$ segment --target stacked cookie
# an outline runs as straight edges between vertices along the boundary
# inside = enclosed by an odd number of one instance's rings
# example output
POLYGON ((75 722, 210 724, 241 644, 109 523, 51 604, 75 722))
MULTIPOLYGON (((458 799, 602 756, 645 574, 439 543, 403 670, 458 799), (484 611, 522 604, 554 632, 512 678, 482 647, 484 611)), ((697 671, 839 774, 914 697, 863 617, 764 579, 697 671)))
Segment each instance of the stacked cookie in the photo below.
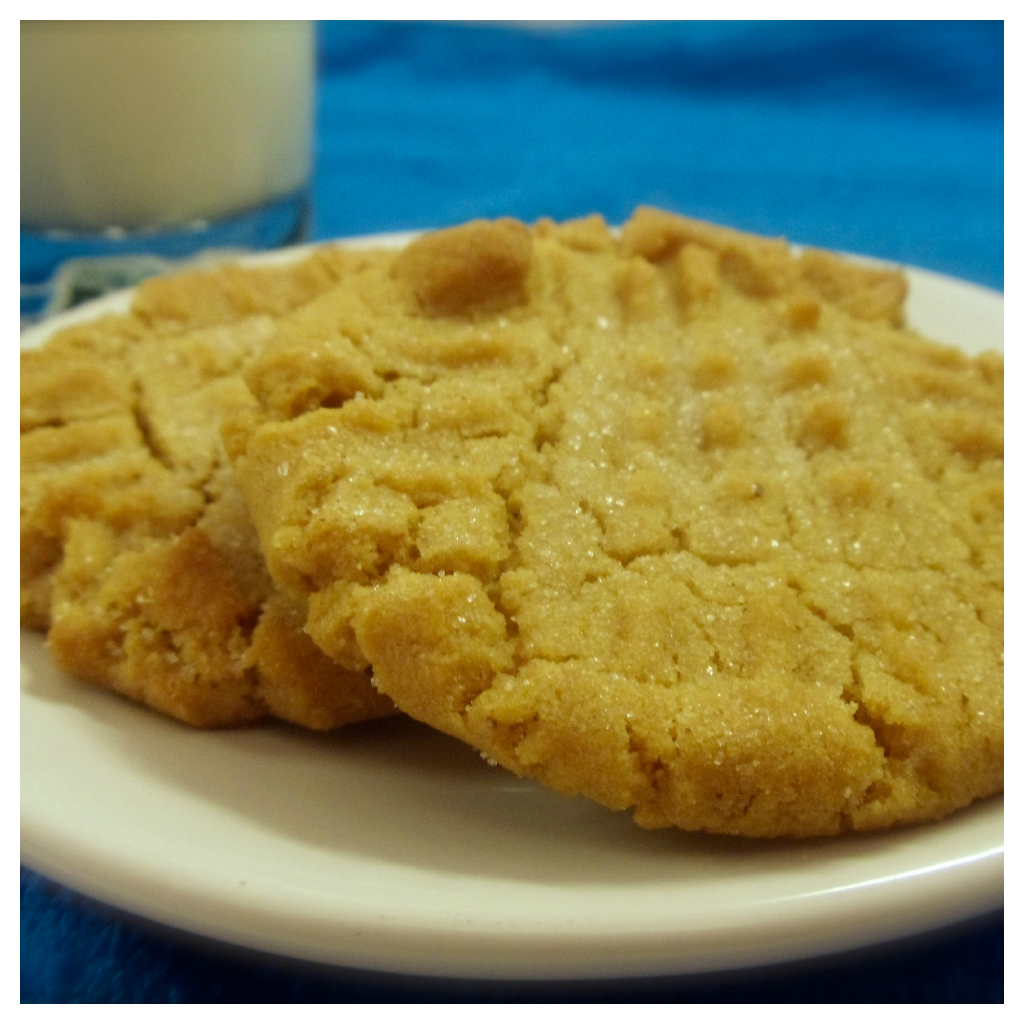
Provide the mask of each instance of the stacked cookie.
POLYGON ((639 823, 757 836, 818 835, 938 817, 1002 787, 1002 357, 971 359, 902 328, 903 276, 652 210, 639 210, 617 236, 597 217, 566 223, 477 222, 422 237, 399 253, 326 251, 295 267, 153 281, 140 291, 131 316, 63 333, 24 364, 23 619, 49 631, 55 658, 71 671, 199 724, 232 724, 271 714, 319 728, 399 709, 469 743, 511 771, 633 813, 639 823), (62 374, 93 382, 72 392, 62 374))
POLYGON ((277 587, 267 573, 249 515, 219 434, 224 418, 256 405, 240 374, 275 332, 277 317, 333 284, 348 256, 328 250, 291 268, 241 272, 236 268, 153 281, 141 287, 132 313, 62 330, 43 349, 22 354, 21 555, 22 625, 46 631, 56 663, 75 676, 110 688, 196 726, 236 726, 273 716, 318 730, 391 713, 394 705, 371 686, 367 673, 344 670, 318 650, 302 629, 306 612, 302 600, 277 587))

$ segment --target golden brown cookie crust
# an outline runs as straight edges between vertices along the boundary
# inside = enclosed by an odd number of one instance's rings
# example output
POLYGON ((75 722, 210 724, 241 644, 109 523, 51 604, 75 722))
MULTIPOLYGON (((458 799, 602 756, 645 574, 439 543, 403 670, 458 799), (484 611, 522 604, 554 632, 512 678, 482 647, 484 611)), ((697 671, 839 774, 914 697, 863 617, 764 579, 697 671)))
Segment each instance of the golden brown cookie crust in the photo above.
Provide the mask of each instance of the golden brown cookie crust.
POLYGON ((1002 387, 999 355, 971 359, 902 329, 903 275, 855 266, 828 254, 793 255, 785 244, 651 210, 640 210, 616 239, 599 220, 537 224, 524 247, 522 225, 480 222, 426 238, 387 265, 368 265, 280 321, 279 333, 245 375, 260 408, 236 419, 225 435, 272 575, 309 606, 308 632, 331 657, 354 672, 371 664, 377 686, 408 713, 465 740, 513 771, 635 814, 638 822, 755 836, 824 834, 936 818, 1002 787, 1002 387), (497 253, 502 268, 489 295, 466 291, 467 280, 484 290, 497 253))
POLYGON ((49 631, 48 642, 57 663, 77 677, 113 689, 192 725, 207 726, 243 725, 271 715, 319 730, 393 712, 393 704, 371 687, 366 672, 340 669, 302 632, 305 604, 278 591, 266 572, 252 525, 220 440, 220 422, 255 406, 239 374, 274 330, 274 316, 335 281, 323 268, 340 262, 326 252, 289 270, 227 271, 151 282, 143 287, 133 313, 62 331, 43 349, 22 354, 22 624, 49 631))

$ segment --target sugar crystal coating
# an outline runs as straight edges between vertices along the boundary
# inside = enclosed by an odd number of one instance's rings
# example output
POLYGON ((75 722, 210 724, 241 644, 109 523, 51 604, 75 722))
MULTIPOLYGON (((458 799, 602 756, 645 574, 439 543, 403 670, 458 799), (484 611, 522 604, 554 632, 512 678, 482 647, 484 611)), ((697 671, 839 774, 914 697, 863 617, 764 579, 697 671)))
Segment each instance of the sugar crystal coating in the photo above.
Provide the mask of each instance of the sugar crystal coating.
POLYGON ((903 276, 710 225, 642 208, 615 238, 596 217, 561 225, 478 222, 426 237, 389 262, 368 264, 279 321, 277 333, 245 375, 259 407, 228 428, 228 445, 271 573, 284 589, 308 603, 307 631, 334 660, 354 671, 372 665, 375 684, 406 712, 478 747, 486 757, 561 791, 632 811, 639 823, 758 836, 825 834, 939 817, 1002 787, 1002 357, 970 358, 902 328, 903 276))
POLYGON ((274 331, 275 317, 333 283, 348 257, 326 251, 291 268, 244 271, 234 268, 154 280, 140 287, 132 313, 61 330, 43 349, 22 353, 22 623, 45 631, 56 662, 77 677, 115 690, 190 724, 206 726, 242 725, 270 715, 313 728, 325 728, 393 712, 393 704, 373 689, 364 673, 341 670, 304 634, 305 604, 276 589, 266 571, 253 527, 220 441, 220 423, 256 405, 239 373, 274 331))

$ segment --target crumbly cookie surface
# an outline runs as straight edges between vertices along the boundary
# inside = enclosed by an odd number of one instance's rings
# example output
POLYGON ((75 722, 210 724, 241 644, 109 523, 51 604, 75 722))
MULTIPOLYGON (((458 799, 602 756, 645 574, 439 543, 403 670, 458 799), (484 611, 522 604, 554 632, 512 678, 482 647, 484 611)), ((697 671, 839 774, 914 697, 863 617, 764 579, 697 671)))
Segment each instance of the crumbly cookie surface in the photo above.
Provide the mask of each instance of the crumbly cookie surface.
POLYGON ((222 271, 150 282, 141 289, 132 314, 66 329, 43 348, 22 355, 22 622, 29 627, 46 630, 55 661, 73 675, 113 689, 186 722, 202 726, 241 725, 269 716, 320 729, 391 713, 394 705, 372 688, 366 673, 340 669, 304 635, 305 606, 273 585, 263 563, 255 532, 220 441, 220 421, 255 404, 239 373, 275 330, 275 317, 332 285, 346 258, 326 253, 286 270, 222 271))
POLYGON ((276 335, 244 375, 258 404, 234 417, 224 434, 272 576, 294 597, 308 602, 307 631, 332 658, 354 672, 372 665, 376 685, 408 713, 478 747, 487 757, 561 791, 633 811, 639 823, 755 836, 816 835, 936 818, 1002 787, 1002 357, 969 358, 900 327, 905 284, 900 274, 853 266, 842 259, 643 209, 614 238, 597 217, 566 224, 475 223, 424 237, 388 262, 369 264, 280 320, 276 335))

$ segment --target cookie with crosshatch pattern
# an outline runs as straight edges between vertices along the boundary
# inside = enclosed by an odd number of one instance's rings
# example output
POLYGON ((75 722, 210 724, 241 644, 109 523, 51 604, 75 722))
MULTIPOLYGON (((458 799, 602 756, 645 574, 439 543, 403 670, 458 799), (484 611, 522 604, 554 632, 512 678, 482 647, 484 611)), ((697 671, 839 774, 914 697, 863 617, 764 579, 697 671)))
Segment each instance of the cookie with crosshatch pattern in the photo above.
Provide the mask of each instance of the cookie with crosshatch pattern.
POLYGON ((289 268, 229 268, 153 279, 140 287, 129 315, 107 317, 59 331, 41 350, 22 352, 21 522, 22 624, 47 632, 55 662, 75 676, 112 689, 188 723, 201 726, 243 725, 271 715, 318 730, 394 712, 392 703, 373 689, 365 672, 340 669, 304 634, 305 604, 275 587, 265 569, 254 530, 220 441, 220 420, 254 403, 239 374, 274 331, 275 317, 332 285, 348 257, 327 251, 289 268))
POLYGON ((811 836, 938 818, 1002 787, 1002 358, 992 352, 972 359, 903 328, 904 275, 650 209, 640 209, 617 235, 598 216, 562 224, 479 221, 424 236, 385 262, 370 263, 279 320, 277 333, 244 374, 257 404, 230 422, 224 436, 270 572, 285 590, 308 605, 307 633, 349 671, 372 669, 375 683, 403 711, 477 747, 489 759, 568 795, 586 795, 614 809, 631 808, 638 823, 753 836, 811 836))

